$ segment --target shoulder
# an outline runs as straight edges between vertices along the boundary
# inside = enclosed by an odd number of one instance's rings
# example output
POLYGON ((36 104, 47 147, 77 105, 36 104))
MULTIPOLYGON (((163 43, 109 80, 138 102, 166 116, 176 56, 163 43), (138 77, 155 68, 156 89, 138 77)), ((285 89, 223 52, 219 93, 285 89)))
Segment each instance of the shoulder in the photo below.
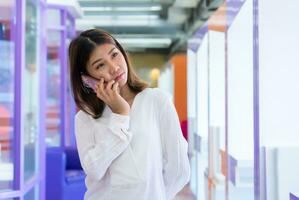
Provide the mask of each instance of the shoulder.
POLYGON ((155 97, 163 101, 167 100, 172 99, 172 95, 166 91, 163 90, 159 88, 153 88, 152 91, 153 89, 153 93, 155 97))
POLYGON ((172 100, 172 95, 169 93, 159 88, 150 88, 146 89, 149 90, 149 93, 152 99, 150 100, 152 100, 159 105, 163 104, 168 101, 171 100, 172 100))
POLYGON ((85 123, 90 123, 92 118, 91 116, 84 112, 84 111, 81 110, 77 112, 75 116, 75 121, 76 123, 80 122, 85 123))

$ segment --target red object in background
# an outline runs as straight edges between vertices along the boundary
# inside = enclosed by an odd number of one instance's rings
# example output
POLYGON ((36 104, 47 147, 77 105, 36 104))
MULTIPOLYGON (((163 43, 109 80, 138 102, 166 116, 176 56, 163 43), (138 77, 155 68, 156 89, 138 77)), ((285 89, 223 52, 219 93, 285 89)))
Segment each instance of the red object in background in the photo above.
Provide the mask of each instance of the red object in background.
POLYGON ((11 126, 10 121, 10 114, 8 110, 3 106, 0 106, 0 127, 1 127, 0 131, 0 135, 8 135, 9 133, 9 126, 11 126))
POLYGON ((12 123, 12 118, 11 118, 9 110, 5 108, 6 107, 0 105, 0 141, 1 147, 0 151, 7 151, 11 149, 11 141, 9 133, 10 133, 10 128, 14 125, 10 124, 12 123))
MULTIPOLYGON (((0 38, 1 36, 0 40, 11 40, 11 21, 9 20, 0 19, 0 38)), ((0 9, 1 14, 4 11, 0 9)))
POLYGON ((188 121, 187 120, 183 120, 180 125, 181 125, 182 132, 185 139, 188 141, 188 121))

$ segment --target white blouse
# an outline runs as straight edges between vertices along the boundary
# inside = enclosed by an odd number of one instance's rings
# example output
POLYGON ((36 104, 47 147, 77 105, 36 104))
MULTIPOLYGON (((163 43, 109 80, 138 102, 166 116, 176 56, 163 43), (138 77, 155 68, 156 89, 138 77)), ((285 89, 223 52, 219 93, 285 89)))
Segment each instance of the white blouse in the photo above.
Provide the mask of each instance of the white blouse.
POLYGON ((147 88, 135 96, 129 116, 126 116, 113 113, 108 106, 105 107, 102 118, 94 119, 89 115, 82 111, 77 112, 75 119, 75 126, 76 140, 81 164, 86 174, 86 181, 87 191, 85 195, 85 200, 170 200, 188 183, 190 176, 190 167, 187 154, 187 143, 183 136, 181 131, 178 117, 170 96, 158 89, 147 88))

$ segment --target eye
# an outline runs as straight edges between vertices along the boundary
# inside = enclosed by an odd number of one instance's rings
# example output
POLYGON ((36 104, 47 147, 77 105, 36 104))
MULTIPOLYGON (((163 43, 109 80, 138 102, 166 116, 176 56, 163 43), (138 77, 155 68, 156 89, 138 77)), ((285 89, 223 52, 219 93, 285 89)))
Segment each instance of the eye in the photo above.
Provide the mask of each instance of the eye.
POLYGON ((114 52, 112 55, 112 58, 115 58, 118 54, 118 52, 114 52))
POLYGON ((104 63, 100 63, 100 64, 96 66, 96 69, 98 69, 104 66, 104 63))

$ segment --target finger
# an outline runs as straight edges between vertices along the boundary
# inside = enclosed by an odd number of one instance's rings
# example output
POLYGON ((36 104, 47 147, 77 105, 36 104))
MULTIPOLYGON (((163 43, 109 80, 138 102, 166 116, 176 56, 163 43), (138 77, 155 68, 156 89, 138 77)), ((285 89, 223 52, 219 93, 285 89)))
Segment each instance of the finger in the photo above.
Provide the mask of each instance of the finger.
POLYGON ((96 92, 97 91, 99 87, 98 88, 98 84, 96 84, 94 88, 95 94, 96 92))
POLYGON ((111 90, 112 86, 113 85, 115 81, 114 80, 110 80, 112 81, 109 81, 106 87, 106 89, 107 89, 111 90))
POLYGON ((112 86, 115 82, 116 81, 112 80, 110 81, 109 81, 106 87, 106 91, 109 96, 111 96, 113 91, 112 90, 112 86))
POLYGON ((95 87, 95 92, 97 97, 103 100, 104 100, 103 91, 103 89, 102 91, 98 85, 95 87))
POLYGON ((96 95, 98 98, 105 102, 106 100, 100 92, 97 92, 96 95))
POLYGON ((100 80, 99 84, 98 84, 97 96, 99 94, 99 96, 103 97, 101 98, 102 100, 104 101, 104 99, 106 100, 108 97, 107 93, 106 92, 104 88, 104 79, 102 78, 100 80), (102 98, 104 98, 103 100, 102 98))
POLYGON ((102 91, 104 88, 104 78, 101 78, 97 85, 102 91))
POLYGON ((119 89, 118 91, 119 83, 117 82, 115 82, 112 87, 112 89, 114 93, 118 93, 119 89))
POLYGON ((100 91, 103 92, 104 92, 105 88, 104 80, 105 79, 101 78, 99 83, 97 85, 100 91))

